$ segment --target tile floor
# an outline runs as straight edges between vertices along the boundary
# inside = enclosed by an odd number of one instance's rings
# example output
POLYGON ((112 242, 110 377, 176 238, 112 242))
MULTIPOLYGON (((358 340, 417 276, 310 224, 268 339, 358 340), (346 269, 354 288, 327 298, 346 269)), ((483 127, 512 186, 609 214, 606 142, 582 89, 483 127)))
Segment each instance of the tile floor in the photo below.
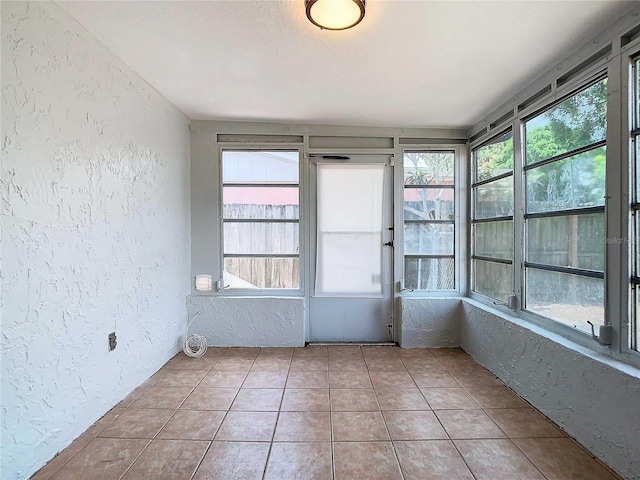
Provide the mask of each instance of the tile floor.
POLYGON ((617 478, 460 349, 401 349, 396 347, 339 345, 298 348, 209 348, 205 356, 194 360, 180 353, 37 473, 32 480, 119 479, 134 480, 233 480, 269 479, 370 480, 478 479, 499 480, 571 479, 592 480, 617 478))

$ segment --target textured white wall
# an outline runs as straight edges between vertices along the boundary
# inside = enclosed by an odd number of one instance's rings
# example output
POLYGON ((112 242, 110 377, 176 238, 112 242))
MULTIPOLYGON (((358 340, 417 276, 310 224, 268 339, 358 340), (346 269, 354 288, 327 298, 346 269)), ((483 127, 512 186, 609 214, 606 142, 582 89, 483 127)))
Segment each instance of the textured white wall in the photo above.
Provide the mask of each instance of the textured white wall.
POLYGON ((404 348, 429 348, 458 347, 460 343, 460 330, 461 298, 424 298, 400 297, 401 307, 401 333, 400 346, 404 348))
POLYGON ((466 352, 496 375, 510 387, 551 419, 598 457, 627 479, 640 479, 640 438, 638 428, 640 424, 640 371, 614 361, 528 323, 489 309, 471 300, 464 299, 461 323, 461 346, 466 352))
POLYGON ((1 438, 1 476, 3 480, 25 479, 160 367, 178 350, 185 323, 185 298, 189 291, 189 150, 188 120, 160 95, 133 74, 52 3, 2 2, 2 107, 1 140, 2 237, 1 438), (107 352, 107 334, 115 330, 119 341, 115 351, 107 352))
POLYGON ((199 333, 206 336, 209 346, 292 347, 304 346, 304 324, 305 302, 301 297, 282 298, 278 297, 218 297, 198 295, 193 295, 188 298, 187 306, 189 318, 194 320, 188 333, 199 333))

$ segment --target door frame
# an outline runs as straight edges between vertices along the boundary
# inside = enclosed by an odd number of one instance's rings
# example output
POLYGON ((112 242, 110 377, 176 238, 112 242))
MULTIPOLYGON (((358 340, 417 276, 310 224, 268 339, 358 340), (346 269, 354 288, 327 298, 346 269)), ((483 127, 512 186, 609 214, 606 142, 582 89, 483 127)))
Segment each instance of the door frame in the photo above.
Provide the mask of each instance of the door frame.
MULTIPOLYGON (((361 157, 351 164, 384 163, 385 167, 384 177, 383 212, 382 242, 395 241, 395 176, 394 153, 377 151, 365 152, 350 152, 346 150, 338 153, 333 149, 326 154, 315 152, 305 155, 307 169, 306 174, 308 189, 308 216, 305 248, 308 253, 306 273, 306 294, 307 316, 305 337, 308 342, 324 342, 324 340, 312 338, 312 303, 315 298, 324 298, 314 296, 315 290, 317 255, 317 166, 319 162, 330 164, 347 164, 355 157, 361 157), (375 157, 378 162, 366 160, 375 157)), ((393 245, 389 247, 383 247, 382 255, 383 299, 388 303, 383 307, 388 314, 388 319, 385 323, 386 339, 380 339, 378 343, 396 342, 397 338, 396 327, 396 302, 395 249, 393 245)), ((359 299, 359 297, 344 297, 344 299, 359 299)), ((364 339, 361 343, 376 343, 364 339)), ((358 343, 358 340, 344 340, 348 342, 358 343)), ((328 299, 333 297, 323 297, 328 299)))

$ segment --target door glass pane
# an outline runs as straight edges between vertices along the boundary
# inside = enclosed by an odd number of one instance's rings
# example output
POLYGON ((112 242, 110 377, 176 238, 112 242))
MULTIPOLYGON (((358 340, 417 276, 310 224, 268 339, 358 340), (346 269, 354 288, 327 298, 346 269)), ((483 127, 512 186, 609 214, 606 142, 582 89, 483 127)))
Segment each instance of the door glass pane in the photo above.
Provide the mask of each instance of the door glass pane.
POLYGON ((222 157, 222 163, 223 183, 298 183, 299 175, 299 155, 297 151, 242 151, 224 150, 222 157))
POLYGON ((590 214, 527 219, 527 260, 531 262, 552 265, 573 267, 600 271, 604 270, 605 227, 604 214, 590 214))
POLYGON ((507 302, 507 297, 513 294, 513 265, 500 263, 477 260, 473 260, 473 289, 477 292, 498 300, 507 302))
POLYGON ((294 289, 299 287, 299 258, 232 258, 226 257, 224 260, 224 288, 236 289, 257 288, 266 289, 275 288, 294 289))
POLYGON ((478 223, 474 225, 474 255, 502 259, 513 259, 513 220, 506 220, 504 221, 488 222, 478 223))
POLYGON ((453 258, 405 258, 405 269, 404 288, 411 290, 451 290, 455 289, 455 263, 453 258))
POLYGON ((604 205, 605 166, 606 154, 606 147, 601 147, 577 155, 526 171, 527 213, 533 213, 604 205))
POLYGON ((405 220, 454 220, 454 188, 404 188, 404 216, 405 220))
POLYGON ((574 95, 552 108, 525 123, 526 141, 526 162, 529 164, 598 142, 605 139, 606 129, 607 80, 605 79, 574 95))
POLYGON ((474 188, 474 197, 475 218, 477 219, 507 216, 513 215, 513 177, 510 176, 505 178, 487 183, 474 188))
POLYGON ((410 223, 405 225, 404 234, 404 251, 405 255, 454 255, 454 224, 448 224, 410 223))
POLYGON ((248 223, 224 222, 224 254, 299 254, 299 224, 284 222, 252 222, 248 223))
POLYGON ((604 314, 604 281, 601 279, 528 268, 526 270, 527 284, 525 305, 528 310, 591 334, 589 320, 596 326, 596 334, 599 326, 603 324, 604 314))
POLYGON ((335 165, 319 164, 317 170, 317 233, 316 296, 353 296, 378 297, 382 296, 382 227, 384 164, 335 165))

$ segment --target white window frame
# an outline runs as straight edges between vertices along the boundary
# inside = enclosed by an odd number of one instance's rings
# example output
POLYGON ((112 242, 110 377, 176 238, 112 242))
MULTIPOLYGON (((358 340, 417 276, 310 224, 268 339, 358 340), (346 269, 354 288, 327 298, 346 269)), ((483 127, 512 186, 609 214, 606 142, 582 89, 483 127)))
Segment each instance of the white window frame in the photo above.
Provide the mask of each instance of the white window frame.
POLYGON ((465 261, 467 254, 468 235, 466 225, 468 196, 467 198, 468 158, 468 148, 464 145, 453 143, 422 144, 416 143, 403 143, 396 153, 395 172, 395 178, 394 237, 394 261, 398 274, 397 278, 399 282, 399 295, 403 297, 424 298, 432 297, 453 296, 461 297, 467 294, 467 278, 465 261), (454 246, 455 290, 418 290, 405 288, 404 275, 405 256, 404 249, 404 158, 405 152, 454 152, 454 246))
MULTIPOLYGON (((219 146, 217 167, 218 173, 218 210, 219 246, 218 250, 219 258, 219 266, 218 279, 215 290, 222 296, 254 296, 267 297, 271 296, 284 297, 288 296, 300 298, 305 290, 306 268, 306 255, 307 223, 305 191, 306 191, 306 170, 304 166, 305 161, 302 152, 302 146, 298 144, 277 143, 279 144, 243 144, 223 145, 219 146), (299 250, 297 255, 299 274, 298 288, 226 288, 224 284, 224 257, 224 224, 223 211, 224 207, 223 194, 225 184, 223 180, 223 154, 230 151, 243 152, 257 151, 255 152, 284 151, 296 152, 298 156, 298 195, 299 209, 298 220, 299 250)), ((265 254, 265 258, 271 257, 265 254)))

